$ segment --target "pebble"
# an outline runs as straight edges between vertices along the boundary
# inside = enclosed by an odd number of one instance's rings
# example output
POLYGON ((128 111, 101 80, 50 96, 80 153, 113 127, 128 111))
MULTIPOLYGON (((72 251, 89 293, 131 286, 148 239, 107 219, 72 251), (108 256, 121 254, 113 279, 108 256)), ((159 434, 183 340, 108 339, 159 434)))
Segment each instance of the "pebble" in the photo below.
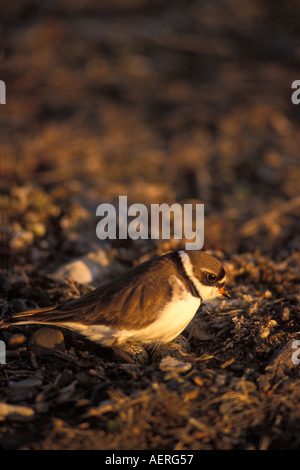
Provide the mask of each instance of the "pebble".
POLYGON ((64 336, 60 330, 48 327, 44 327, 35 331, 30 338, 28 346, 30 351, 31 351, 38 355, 45 355, 53 353, 54 350, 65 351, 65 347, 64 336))
POLYGON ((270 328, 268 327, 261 327, 260 330, 260 337, 263 338, 267 338, 269 336, 270 332, 270 328))
POLYGON ((62 279, 71 278, 72 280, 81 284, 93 284, 93 282, 100 280, 115 270, 120 271, 121 265, 115 262, 112 264, 104 249, 100 249, 94 252, 91 252, 86 255, 76 259, 60 267, 52 276, 55 279, 62 279))
POLYGON ((290 311, 288 307, 285 307, 282 313, 282 321, 288 321, 290 316, 290 311))
POLYGON ((6 419, 21 421, 27 420, 33 418, 33 417, 35 413, 33 409, 29 407, 5 403, 6 402, 0 402, 0 421, 4 421, 6 419))
POLYGON ((8 347, 11 348, 17 348, 23 346, 27 341, 27 337, 20 333, 16 333, 16 334, 11 335, 8 340, 8 347))
POLYGON ((159 366, 160 370, 164 371, 180 373, 186 373, 191 370, 192 366, 192 364, 188 362, 184 362, 170 356, 168 356, 163 358, 160 362, 159 366))
POLYGON ((17 381, 10 381, 8 385, 9 385, 9 387, 16 389, 29 389, 35 387, 41 386, 43 382, 42 381, 39 377, 30 377, 23 380, 17 381))
POLYGON ((263 298, 270 299, 272 298, 272 292, 270 290, 266 290, 263 295, 263 298))

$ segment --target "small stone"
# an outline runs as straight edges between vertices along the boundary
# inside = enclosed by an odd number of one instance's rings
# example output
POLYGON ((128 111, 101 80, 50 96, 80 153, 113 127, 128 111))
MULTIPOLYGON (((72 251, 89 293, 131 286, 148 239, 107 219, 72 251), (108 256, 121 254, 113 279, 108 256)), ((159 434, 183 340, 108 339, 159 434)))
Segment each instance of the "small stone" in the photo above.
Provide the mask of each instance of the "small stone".
POLYGON ((35 387, 41 386, 42 384, 42 380, 38 377, 30 377, 23 380, 17 381, 10 381, 8 385, 9 385, 9 387, 16 389, 29 389, 35 387))
POLYGON ((27 341, 27 337, 20 333, 16 333, 16 334, 11 335, 8 340, 8 347, 11 348, 17 348, 23 346, 27 341))
POLYGON ((287 321, 289 320, 290 312, 289 308, 287 307, 285 307, 282 313, 282 321, 287 321))
POLYGON ((35 413, 33 409, 29 407, 10 404, 4 402, 0 402, 0 421, 4 421, 6 419, 20 421, 22 421, 33 418, 33 417, 35 413))
POLYGON ((270 328, 268 327, 264 327, 260 328, 260 336, 263 340, 263 338, 267 338, 269 336, 270 332, 270 328))
POLYGON ((81 284, 92 284, 96 281, 101 280, 106 276, 113 272, 122 272, 125 270, 119 262, 111 262, 105 250, 101 249, 94 252, 91 252, 60 267, 51 277, 58 280, 71 278, 72 280, 81 284))
POLYGON ((52 354, 54 350, 65 351, 65 346, 64 337, 61 331, 57 329, 46 327, 42 328, 34 332, 29 341, 29 349, 33 352, 38 355, 43 355, 52 354))
POLYGON ((267 299, 271 299, 272 298, 272 294, 271 291, 267 290, 266 290, 263 295, 263 297, 267 299))
POLYGON ((175 372, 180 374, 181 373, 187 373, 192 368, 192 364, 188 362, 184 362, 176 359, 176 358, 169 356, 163 358, 160 362, 159 366, 162 371, 175 372))

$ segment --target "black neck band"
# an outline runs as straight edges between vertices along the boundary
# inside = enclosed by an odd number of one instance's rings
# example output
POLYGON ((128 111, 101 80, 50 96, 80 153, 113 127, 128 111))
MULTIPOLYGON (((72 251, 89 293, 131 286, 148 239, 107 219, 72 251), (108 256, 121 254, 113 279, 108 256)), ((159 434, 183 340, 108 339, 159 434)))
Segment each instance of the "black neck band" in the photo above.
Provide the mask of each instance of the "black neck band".
POLYGON ((174 252, 172 258, 171 258, 177 268, 179 273, 186 282, 185 283, 186 286, 193 296, 202 299, 194 283, 190 277, 187 274, 184 268, 182 259, 179 252, 174 252))

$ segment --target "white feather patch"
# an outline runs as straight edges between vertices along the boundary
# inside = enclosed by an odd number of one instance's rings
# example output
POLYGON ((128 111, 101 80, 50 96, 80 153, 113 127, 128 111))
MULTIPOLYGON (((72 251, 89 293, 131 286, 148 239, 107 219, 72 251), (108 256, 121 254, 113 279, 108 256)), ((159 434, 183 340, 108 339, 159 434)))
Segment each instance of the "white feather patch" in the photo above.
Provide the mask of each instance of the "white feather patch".
POLYGON ((123 330, 119 332, 118 337, 121 342, 126 341, 126 339, 130 339, 147 344, 156 343, 166 343, 173 340, 175 338, 181 333, 190 322, 195 315, 201 303, 201 300, 187 293, 183 299, 181 295, 174 295, 171 301, 168 302, 158 315, 156 320, 145 328, 140 330, 130 331, 123 330))

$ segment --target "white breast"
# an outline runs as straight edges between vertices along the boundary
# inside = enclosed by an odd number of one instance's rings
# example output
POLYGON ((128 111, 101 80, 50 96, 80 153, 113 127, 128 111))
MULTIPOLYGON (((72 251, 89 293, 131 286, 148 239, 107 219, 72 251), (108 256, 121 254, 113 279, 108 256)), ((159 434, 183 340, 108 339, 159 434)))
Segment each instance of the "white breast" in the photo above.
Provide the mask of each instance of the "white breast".
POLYGON ((196 313, 199 307, 201 302, 200 298, 195 297, 187 291, 182 283, 174 276, 172 276, 173 288, 173 294, 172 299, 169 299, 164 308, 159 312, 156 320, 145 328, 141 330, 136 330, 132 331, 124 330, 119 333, 119 342, 123 342, 129 339, 135 340, 144 343, 166 343, 172 340, 178 336, 190 322, 196 313))
MULTIPOLYGON (((133 333, 128 331, 131 339, 139 341, 143 343, 166 343, 173 340, 175 338, 181 333, 190 322, 196 313, 200 305, 200 299, 189 295, 188 299, 175 302, 167 305, 160 313, 156 321, 144 329, 133 333)), ((123 341, 123 335, 121 332, 121 337, 123 341)))

